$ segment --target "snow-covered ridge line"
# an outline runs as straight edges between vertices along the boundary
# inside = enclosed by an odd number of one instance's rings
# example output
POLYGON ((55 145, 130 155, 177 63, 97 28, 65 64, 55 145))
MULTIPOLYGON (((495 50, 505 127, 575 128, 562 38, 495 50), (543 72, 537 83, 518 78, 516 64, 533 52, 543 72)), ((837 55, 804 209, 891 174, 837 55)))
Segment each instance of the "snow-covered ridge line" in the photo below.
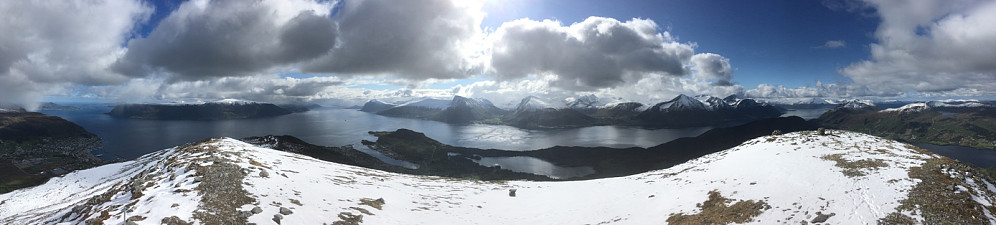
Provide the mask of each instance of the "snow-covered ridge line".
POLYGON ((145 217, 137 224, 158 224, 164 219, 208 224, 199 213, 220 210, 230 214, 219 214, 238 223, 320 224, 362 218, 363 224, 661 224, 708 213, 718 209, 702 206, 706 200, 715 197, 757 205, 741 212, 752 215, 744 222, 752 224, 795 223, 823 220, 835 224, 870 224, 890 216, 923 222, 926 212, 898 210, 911 192, 919 191, 924 178, 909 177, 919 174, 911 171, 944 172, 944 183, 955 183, 952 200, 970 199, 976 218, 965 223, 996 223, 991 205, 996 199, 992 183, 971 174, 939 156, 893 141, 853 132, 833 131, 828 136, 807 131, 756 138, 730 149, 701 157, 671 168, 623 177, 580 181, 554 182, 512 181, 494 182, 399 174, 321 161, 309 157, 253 146, 237 140, 225 138, 164 150, 144 156, 138 160, 78 171, 52 180, 44 185, 0 195, 0 223, 39 224, 97 222, 120 224, 135 216, 145 217), (205 196, 238 197, 229 202, 246 202, 212 209, 205 208, 205 196), (221 178, 234 180, 239 189, 219 193, 213 185, 221 178), (227 169, 234 172, 219 177, 215 169, 227 169), (244 196, 228 194, 244 192, 244 196))
POLYGON ((935 108, 960 108, 983 107, 994 107, 994 105, 989 104, 981 102, 977 100, 938 100, 936 101, 932 101, 911 103, 897 108, 892 108, 881 110, 879 111, 884 112, 898 112, 903 113, 920 112, 928 109, 935 108))
POLYGON ((221 99, 223 100, 211 101, 202 101, 200 100, 188 102, 186 101, 173 102, 151 103, 147 104, 154 105, 174 105, 178 106, 189 105, 218 104, 239 105, 258 104, 267 104, 269 103, 245 100, 235 99, 221 99))

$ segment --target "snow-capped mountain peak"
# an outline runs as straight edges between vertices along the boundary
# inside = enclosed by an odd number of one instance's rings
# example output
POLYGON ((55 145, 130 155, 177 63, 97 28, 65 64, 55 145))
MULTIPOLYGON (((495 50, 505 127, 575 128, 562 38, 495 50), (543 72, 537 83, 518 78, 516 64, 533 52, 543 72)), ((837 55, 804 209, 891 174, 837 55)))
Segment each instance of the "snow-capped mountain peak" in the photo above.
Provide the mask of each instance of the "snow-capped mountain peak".
POLYGON ((705 101, 708 105, 711 108, 715 110, 721 110, 733 108, 733 106, 731 106, 731 103, 717 97, 709 96, 705 101))
POLYGON ((596 108, 599 102, 599 98, 593 94, 586 95, 577 97, 570 97, 565 99, 564 101, 567 107, 574 108, 596 108))
POLYGON ((671 100, 666 102, 660 103, 654 107, 658 110, 671 112, 684 111, 694 111, 709 110, 710 108, 700 101, 696 99, 683 94, 680 94, 671 100))
POLYGON ((0 224, 74 224, 91 223, 120 224, 130 221, 139 224, 158 224, 163 221, 203 224, 316 224, 357 221, 367 224, 591 224, 615 221, 630 224, 678 223, 721 213, 737 213, 733 218, 712 218, 722 223, 747 222, 761 224, 809 222, 824 222, 836 224, 865 224, 910 221, 914 223, 995 224, 996 187, 967 166, 899 142, 847 131, 832 131, 834 135, 818 135, 811 130, 756 138, 730 149, 704 156, 670 168, 621 177, 592 180, 555 182, 511 181, 492 182, 399 174, 321 161, 305 156, 258 147, 228 137, 154 152, 135 160, 78 171, 52 179, 46 184, 0 195, 0 224))
POLYGON ((976 100, 954 100, 948 99, 950 100, 940 100, 930 101, 926 102, 927 106, 936 108, 939 107, 958 107, 962 108, 973 107, 991 107, 993 106, 976 100))
POLYGON ((538 110, 556 108, 554 105, 549 103, 534 96, 529 96, 521 100, 521 101, 516 108, 516 111, 525 111, 538 110))
POLYGON ((598 108, 600 108, 620 111, 624 111, 641 112, 646 110, 649 107, 639 102, 612 102, 598 108))
POLYGON ((490 101, 486 99, 480 99, 468 98, 460 96, 454 96, 453 100, 450 103, 449 107, 465 107, 463 106, 470 107, 481 108, 490 107, 494 107, 490 101))
POLYGON ((975 100, 937 100, 933 101, 912 103, 902 106, 898 108, 892 108, 881 110, 881 112, 889 112, 910 113, 921 112, 929 109, 942 108, 961 108, 984 107, 992 107, 994 106, 975 100))
POLYGON ((930 108, 927 103, 911 103, 898 108, 892 108, 881 110, 881 112, 891 112, 908 113, 921 112, 930 108))
POLYGON ((868 100, 863 100, 853 99, 840 104, 837 108, 858 109, 874 108, 876 106, 875 105, 872 101, 868 100))

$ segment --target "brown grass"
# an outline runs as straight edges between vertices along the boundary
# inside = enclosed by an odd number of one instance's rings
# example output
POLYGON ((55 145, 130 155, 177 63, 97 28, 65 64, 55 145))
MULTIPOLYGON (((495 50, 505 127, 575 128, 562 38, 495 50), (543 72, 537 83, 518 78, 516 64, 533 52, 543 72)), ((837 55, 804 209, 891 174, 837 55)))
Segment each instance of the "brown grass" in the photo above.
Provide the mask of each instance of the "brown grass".
MULTIPOLYGON (((948 187, 954 186, 968 186, 963 179, 959 180, 941 172, 942 167, 962 173, 971 168, 962 165, 957 162, 947 158, 942 157, 928 160, 919 167, 912 167, 908 173, 909 177, 922 180, 910 190, 906 199, 901 201, 901 205, 897 207, 897 211, 914 212, 918 210, 925 221, 917 221, 924 224, 988 224, 984 210, 996 215, 996 207, 986 207, 974 201, 969 193, 963 191, 956 193, 948 187)), ((897 212, 879 220, 879 224, 906 224, 914 219, 897 212)), ((979 174, 974 172, 971 174, 979 174)))
POLYGON ((364 199, 360 199, 360 201, 359 205, 366 205, 374 208, 380 210, 382 210, 382 206, 386 203, 385 202, 382 198, 378 199, 362 198, 364 199))
POLYGON ((348 212, 343 212, 339 214, 338 215, 339 221, 336 221, 331 224, 335 225, 359 225, 363 220, 363 215, 354 215, 348 212))
POLYGON ((845 154, 832 154, 830 155, 824 155, 821 159, 832 161, 836 162, 835 166, 843 169, 842 173, 846 176, 851 177, 855 177, 868 175, 861 169, 876 169, 880 167, 885 167, 890 166, 881 159, 865 159, 853 161, 849 161, 841 157, 845 154))
POLYGON ((704 202, 696 205, 702 210, 697 214, 690 214, 686 215, 681 213, 671 215, 666 221, 670 224, 688 225, 717 224, 744 223, 749 222, 755 217, 761 214, 763 210, 771 207, 761 200, 751 200, 745 201, 741 200, 731 205, 727 205, 735 200, 723 197, 715 190, 708 192, 709 198, 704 202))

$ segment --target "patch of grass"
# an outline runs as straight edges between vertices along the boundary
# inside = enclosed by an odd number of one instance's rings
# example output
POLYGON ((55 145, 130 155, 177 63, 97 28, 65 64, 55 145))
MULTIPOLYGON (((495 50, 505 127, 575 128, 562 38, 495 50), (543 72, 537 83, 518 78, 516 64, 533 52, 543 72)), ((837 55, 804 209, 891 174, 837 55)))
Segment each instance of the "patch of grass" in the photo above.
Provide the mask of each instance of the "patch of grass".
POLYGON ((339 221, 336 221, 331 224, 335 225, 359 225, 363 220, 363 215, 354 215, 351 213, 347 212, 343 212, 339 214, 338 215, 339 221))
POLYGON ((375 208, 375 209, 382 210, 382 206, 386 203, 385 202, 383 198, 374 199, 366 198, 362 198, 364 199, 360 199, 360 205, 366 205, 375 208))
POLYGON ((830 155, 824 155, 821 159, 832 161, 836 162, 835 166, 843 169, 842 173, 846 176, 851 177, 865 176, 867 174, 860 169, 876 169, 880 167, 885 167, 890 166, 881 159, 865 159, 853 161, 849 161, 841 157, 845 154, 832 154, 830 155))
POLYGON ((705 202, 696 205, 702 210, 697 214, 687 214, 680 213, 671 215, 666 221, 670 224, 686 225, 717 224, 744 223, 749 222, 755 217, 761 214, 765 209, 770 208, 763 200, 751 200, 745 201, 741 200, 731 205, 727 205, 735 200, 722 197, 718 191, 714 190, 708 193, 709 197, 705 202))
POLYGON ((349 207, 349 209, 352 209, 360 212, 367 215, 376 215, 374 214, 368 210, 363 208, 357 207, 349 207))
MULTIPOLYGON (((917 221, 924 224, 989 224, 984 211, 989 211, 990 214, 996 214, 996 207, 982 205, 973 200, 970 192, 960 191, 956 192, 950 187, 961 186, 966 186, 964 179, 957 179, 942 171, 942 169, 954 170, 958 173, 963 173, 963 169, 967 168, 950 159, 942 157, 929 159, 919 167, 914 167, 909 170, 908 174, 910 178, 922 180, 910 190, 906 199, 901 201, 901 205, 897 207, 898 211, 914 212, 919 211, 925 221, 917 221)), ((900 215, 892 215, 899 212, 890 215, 880 220, 880 224, 901 224, 910 220, 900 215)))
POLYGON ((250 159, 249 164, 255 166, 263 168, 270 169, 272 169, 268 166, 264 165, 261 163, 252 159, 250 159))

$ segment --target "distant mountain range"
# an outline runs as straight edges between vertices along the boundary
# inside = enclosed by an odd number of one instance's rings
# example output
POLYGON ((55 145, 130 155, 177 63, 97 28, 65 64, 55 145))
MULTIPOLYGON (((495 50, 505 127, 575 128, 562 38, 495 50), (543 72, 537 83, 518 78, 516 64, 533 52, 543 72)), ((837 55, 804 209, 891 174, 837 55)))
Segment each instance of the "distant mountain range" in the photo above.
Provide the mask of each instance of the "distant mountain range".
POLYGON ((996 149, 996 105, 992 102, 969 100, 953 100, 910 103, 900 107, 883 109, 870 102, 854 100, 843 103, 820 116, 817 120, 822 126, 857 131, 883 137, 911 142, 923 142, 944 145, 957 145, 988 149, 996 149))
POLYGON ((776 107, 763 103, 759 103, 751 99, 739 99, 735 96, 729 96, 722 99, 710 96, 703 96, 706 101, 700 101, 694 98, 684 95, 680 95, 671 100, 657 104, 636 116, 637 118, 650 124, 674 127, 705 126, 737 121, 749 121, 780 116, 783 112, 776 107))
POLYGON ((457 96, 451 100, 431 99, 423 99, 402 104, 394 104, 371 100, 362 107, 361 111, 387 116, 433 120, 451 123, 477 123, 500 124, 532 129, 579 127, 599 125, 637 125, 663 127, 682 127, 705 126, 775 117, 783 113, 776 107, 749 99, 740 99, 733 95, 723 99, 702 95, 703 101, 684 95, 680 95, 669 101, 659 103, 651 107, 637 102, 617 102, 606 104, 599 104, 599 99, 592 94, 575 98, 569 98, 561 104, 549 101, 533 96, 526 97, 513 109, 507 110, 496 107, 487 99, 473 99, 457 96))
POLYGON ((132 104, 118 105, 106 114, 114 117, 138 119, 165 120, 217 120, 240 119, 260 118, 277 116, 307 111, 321 106, 313 104, 289 104, 280 106, 268 103, 261 103, 245 101, 229 100, 222 100, 222 101, 197 104, 132 104))

